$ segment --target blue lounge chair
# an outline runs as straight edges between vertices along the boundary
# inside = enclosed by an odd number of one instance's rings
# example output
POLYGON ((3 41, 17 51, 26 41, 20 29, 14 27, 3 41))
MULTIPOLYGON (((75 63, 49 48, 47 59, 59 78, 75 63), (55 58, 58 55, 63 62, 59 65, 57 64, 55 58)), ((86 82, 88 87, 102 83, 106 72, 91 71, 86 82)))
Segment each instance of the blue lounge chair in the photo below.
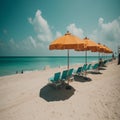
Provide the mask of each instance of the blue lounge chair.
POLYGON ((73 76, 73 70, 75 69, 71 68, 73 69, 69 69, 68 72, 67 77, 69 80, 73 80, 74 79, 73 76))
POLYGON ((84 64, 81 71, 82 75, 84 75, 85 74, 86 76, 87 64, 84 64))
POLYGON ((67 79, 68 74, 68 70, 64 70, 62 73, 62 75, 60 79, 62 81, 66 81, 67 79))
POLYGON ((56 72, 58 73, 55 73, 53 77, 51 77, 47 80, 49 80, 49 85, 50 85, 57 88, 57 87, 61 85, 60 78, 61 72, 56 72))
POLYGON ((52 82, 58 82, 60 79, 61 72, 57 72, 59 73, 55 73, 54 76, 49 78, 48 80, 52 82))
POLYGON ((98 69, 99 65, 100 64, 96 63, 92 66, 92 69, 98 69))
POLYGON ((87 67, 87 64, 84 64, 82 68, 82 72, 86 71, 87 67))
POLYGON ((92 67, 93 70, 99 72, 99 64, 97 63, 95 63, 92 67))
POLYGON ((89 64, 86 69, 86 70, 90 70, 92 65, 93 64, 89 64))
POLYGON ((82 71, 82 67, 78 67, 78 69, 73 72, 75 73, 73 74, 80 75, 82 71))

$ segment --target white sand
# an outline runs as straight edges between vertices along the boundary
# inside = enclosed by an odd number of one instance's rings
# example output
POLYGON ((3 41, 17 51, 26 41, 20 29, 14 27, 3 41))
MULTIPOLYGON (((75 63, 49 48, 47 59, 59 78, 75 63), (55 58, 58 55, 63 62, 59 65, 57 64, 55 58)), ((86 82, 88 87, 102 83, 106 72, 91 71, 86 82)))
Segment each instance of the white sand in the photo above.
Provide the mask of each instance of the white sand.
POLYGON ((63 88, 61 89, 56 90, 50 87, 46 86, 48 82, 48 78, 58 71, 61 71, 65 68, 60 68, 50 69, 42 71, 37 71, 29 73, 19 74, 9 76, 1 77, 0 78, 0 120, 120 120, 120 66, 118 66, 116 61, 111 62, 113 63, 108 63, 104 70, 100 70, 101 74, 88 74, 88 77, 91 78, 91 81, 85 81, 84 79, 83 83, 77 76, 78 81, 74 81, 69 84, 73 87, 71 90, 67 90, 63 88))

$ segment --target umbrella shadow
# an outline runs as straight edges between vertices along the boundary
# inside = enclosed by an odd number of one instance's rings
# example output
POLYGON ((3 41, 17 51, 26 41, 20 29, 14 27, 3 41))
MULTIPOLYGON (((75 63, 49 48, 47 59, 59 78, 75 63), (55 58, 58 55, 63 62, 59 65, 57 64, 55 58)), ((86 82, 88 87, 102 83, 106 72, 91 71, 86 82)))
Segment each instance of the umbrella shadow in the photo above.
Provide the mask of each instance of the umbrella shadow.
POLYGON ((69 98, 74 94, 75 90, 71 85, 71 89, 67 90, 68 89, 64 89, 66 88, 64 87, 57 89, 50 87, 52 86, 47 85, 45 86, 44 87, 40 89, 39 96, 40 97, 47 101, 48 102, 57 101, 70 99, 69 98))
POLYGON ((89 82, 93 80, 91 78, 78 75, 74 75, 74 80, 80 82, 89 82))
POLYGON ((99 70, 107 70, 105 68, 101 67, 99 67, 99 70))
POLYGON ((87 73, 93 74, 97 74, 95 75, 100 74, 104 74, 98 71, 90 71, 87 73))

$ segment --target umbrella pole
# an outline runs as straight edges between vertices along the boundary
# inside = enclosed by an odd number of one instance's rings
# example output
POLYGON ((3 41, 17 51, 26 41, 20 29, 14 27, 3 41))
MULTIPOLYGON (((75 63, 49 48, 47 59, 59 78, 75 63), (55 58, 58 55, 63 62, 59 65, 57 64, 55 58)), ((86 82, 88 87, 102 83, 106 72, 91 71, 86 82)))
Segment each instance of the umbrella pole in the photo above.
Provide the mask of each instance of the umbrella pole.
POLYGON ((67 60, 68 64, 67 68, 69 71, 69 50, 68 48, 67 53, 68 59, 67 60))
MULTIPOLYGON (((67 51, 68 61, 67 71, 68 69, 69 71, 69 48, 67 51)), ((69 78, 68 80, 68 87, 69 85, 69 78)))
POLYGON ((87 49, 85 52, 85 64, 87 64, 87 49))
POLYGON ((100 52, 98 52, 98 62, 99 64, 100 56, 100 52))
MULTIPOLYGON (((85 64, 87 64, 87 50, 85 50, 85 64)), ((87 69, 85 72, 85 76, 86 78, 87 69)))

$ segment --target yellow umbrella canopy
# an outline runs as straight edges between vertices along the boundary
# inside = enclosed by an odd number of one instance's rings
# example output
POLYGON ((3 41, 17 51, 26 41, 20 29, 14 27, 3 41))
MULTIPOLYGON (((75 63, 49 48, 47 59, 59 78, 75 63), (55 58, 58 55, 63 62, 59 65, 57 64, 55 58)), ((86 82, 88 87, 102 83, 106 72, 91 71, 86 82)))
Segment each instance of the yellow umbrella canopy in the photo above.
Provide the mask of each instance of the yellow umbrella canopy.
POLYGON ((97 43, 90 39, 86 37, 83 39, 83 40, 85 44, 84 49, 85 50, 89 50, 93 51, 91 50, 95 51, 96 50, 97 52, 99 47, 97 43))
POLYGON ((58 38, 52 42, 51 43, 49 46, 49 49, 52 50, 56 49, 57 50, 72 49, 76 49, 81 48, 81 50, 84 46, 84 43, 83 42, 79 37, 75 36, 70 33, 69 32, 68 30, 67 33, 63 36, 58 38))
POLYGON ((112 50, 105 45, 104 46, 106 49, 105 53, 112 53, 112 50))
POLYGON ((109 53, 110 52, 108 47, 104 45, 103 45, 100 43, 98 43, 100 47, 99 49, 99 53, 100 52, 104 54, 104 58, 105 57, 105 53, 109 53))
POLYGON ((103 45, 101 43, 97 43, 99 44, 99 52, 105 53, 107 50, 107 48, 103 45))
POLYGON ((67 33, 63 36, 58 38, 52 42, 51 42, 49 46, 49 50, 62 50, 67 49, 68 51, 68 70, 69 68, 69 49, 79 49, 77 48, 81 49, 80 48, 82 49, 84 47, 84 43, 83 42, 79 37, 75 36, 70 33, 69 32, 68 30, 67 33))
POLYGON ((84 48, 83 49, 79 48, 81 49, 76 49, 76 51, 81 51, 79 50, 84 51, 85 51, 85 64, 87 64, 87 51, 89 50, 93 52, 97 52, 99 49, 99 45, 97 43, 90 39, 86 37, 83 39, 84 44, 84 48))

